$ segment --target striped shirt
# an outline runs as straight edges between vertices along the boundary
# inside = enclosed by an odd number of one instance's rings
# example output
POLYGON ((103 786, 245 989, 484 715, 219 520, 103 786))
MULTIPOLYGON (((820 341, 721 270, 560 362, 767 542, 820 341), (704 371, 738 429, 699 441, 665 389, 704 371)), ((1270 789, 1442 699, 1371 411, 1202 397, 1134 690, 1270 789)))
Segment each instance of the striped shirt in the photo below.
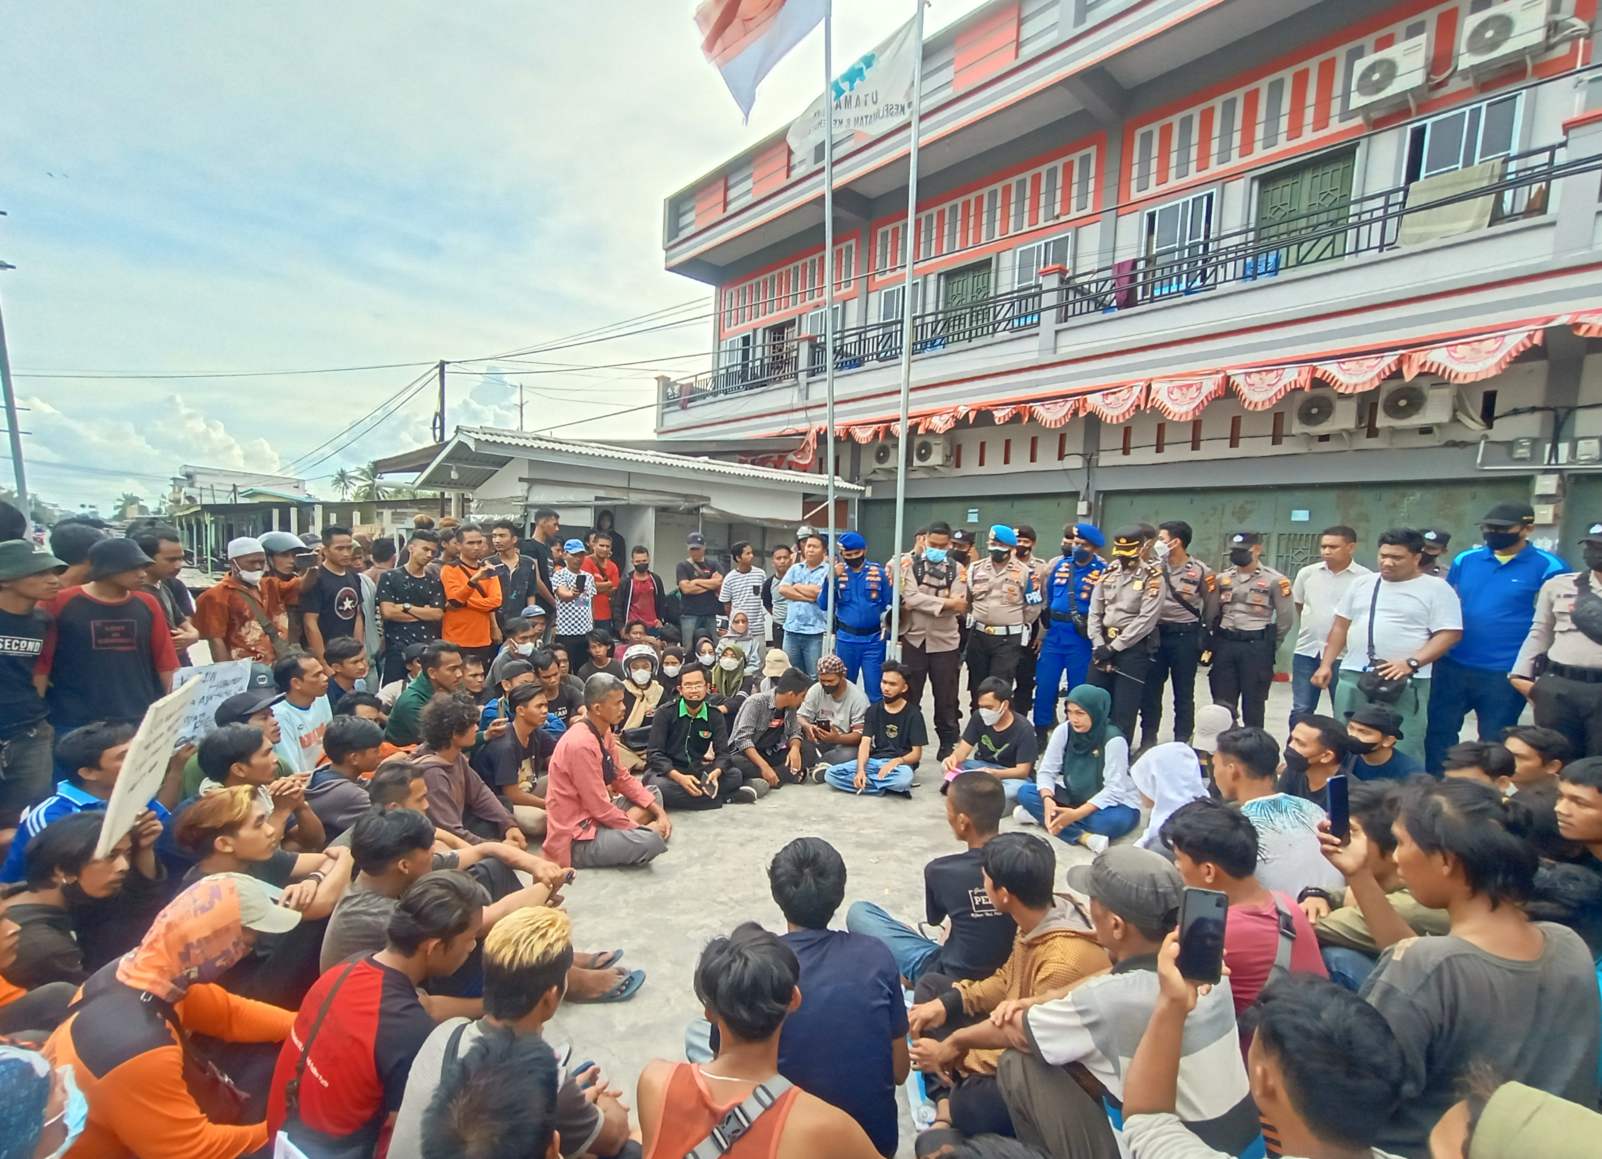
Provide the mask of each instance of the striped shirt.
POLYGON ((753 567, 749 572, 741 572, 735 569, 725 574, 719 593, 719 601, 728 604, 731 620, 734 613, 745 612, 749 626, 747 636, 759 640, 766 639, 766 610, 762 601, 762 592, 767 580, 766 573, 760 567, 753 567))

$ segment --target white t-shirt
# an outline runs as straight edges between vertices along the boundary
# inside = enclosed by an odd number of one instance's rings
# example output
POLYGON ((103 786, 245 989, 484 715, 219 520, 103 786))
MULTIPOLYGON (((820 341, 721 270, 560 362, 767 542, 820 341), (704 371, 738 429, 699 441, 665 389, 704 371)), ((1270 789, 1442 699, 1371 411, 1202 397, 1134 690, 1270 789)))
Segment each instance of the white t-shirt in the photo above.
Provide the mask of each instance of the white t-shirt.
POLYGON ((1326 818, 1325 812, 1310 800, 1284 793, 1277 793, 1242 803, 1239 811, 1256 827, 1259 843, 1259 853, 1255 875, 1264 888, 1297 897, 1303 889, 1311 887, 1329 890, 1343 888, 1344 877, 1322 854, 1317 825, 1326 818))
POLYGON ((1293 582, 1293 602, 1301 608, 1298 635, 1295 651, 1297 655, 1321 657, 1338 607, 1347 590, 1363 576, 1373 574, 1369 569, 1355 562, 1339 573, 1331 571, 1326 563, 1320 562, 1300 568, 1293 582))
POLYGON ((272 711, 280 726, 281 738, 274 748, 281 758, 296 772, 313 772, 323 761, 323 735, 332 718, 332 711, 326 696, 320 696, 306 709, 300 709, 285 699, 272 706, 272 711))
MULTIPOLYGON (((1381 660, 1400 660, 1415 654, 1436 631, 1463 629, 1461 607, 1457 593, 1441 578, 1421 575, 1406 581, 1385 583, 1377 573, 1353 583, 1342 599, 1336 613, 1349 620, 1348 647, 1341 663, 1342 670, 1361 672, 1368 668, 1368 632, 1369 610, 1375 586, 1379 585, 1374 628, 1374 654, 1381 660)), ((1433 665, 1423 665, 1416 676, 1428 679, 1433 665)))

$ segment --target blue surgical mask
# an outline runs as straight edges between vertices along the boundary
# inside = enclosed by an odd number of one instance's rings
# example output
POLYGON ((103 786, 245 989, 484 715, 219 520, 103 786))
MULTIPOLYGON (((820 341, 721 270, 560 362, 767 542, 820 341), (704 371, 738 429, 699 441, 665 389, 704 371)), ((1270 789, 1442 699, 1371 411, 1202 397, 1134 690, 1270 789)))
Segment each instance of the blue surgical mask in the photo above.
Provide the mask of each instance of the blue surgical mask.
POLYGON ((1083 547, 1074 549, 1072 554, 1074 561, 1080 564, 1088 563, 1092 557, 1093 553, 1089 548, 1083 547))
POLYGON ((62 1067, 56 1072, 62 1076, 65 1098, 62 1119, 66 1132, 64 1142, 47 1159, 61 1159, 73 1146, 85 1129, 89 1109, 87 1101, 77 1085, 72 1067, 62 1067))
POLYGON ((947 549, 941 548, 926 547, 923 554, 926 562, 937 564, 945 562, 947 558, 947 549))

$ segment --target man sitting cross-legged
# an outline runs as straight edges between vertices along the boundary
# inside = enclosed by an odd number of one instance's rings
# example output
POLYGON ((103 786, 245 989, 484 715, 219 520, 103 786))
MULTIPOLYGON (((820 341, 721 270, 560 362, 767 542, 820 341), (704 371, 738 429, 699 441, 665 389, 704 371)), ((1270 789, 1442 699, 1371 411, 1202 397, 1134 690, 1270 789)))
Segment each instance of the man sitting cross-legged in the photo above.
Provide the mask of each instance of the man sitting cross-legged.
POLYGON ((728 725, 723 715, 708 706, 709 679, 706 670, 692 665, 680 675, 677 697, 660 706, 653 719, 646 754, 647 783, 660 792, 663 804, 670 809, 714 809, 726 802, 752 803, 768 789, 759 776, 749 786, 740 771, 731 767, 728 742, 728 725))
POLYGON ((864 734, 855 759, 816 770, 833 787, 842 791, 876 796, 891 793, 909 797, 928 736, 921 711, 907 700, 909 687, 906 669, 899 662, 887 661, 881 676, 882 700, 871 705, 865 719, 864 734))
POLYGON ((943 763, 944 780, 948 783, 963 771, 983 771, 1001 781, 1009 805, 1016 800, 1020 788, 1031 781, 1039 752, 1035 727, 1014 712, 1011 705, 1012 687, 1008 681, 991 676, 980 683, 977 694, 977 712, 971 717, 959 743, 943 763))
POLYGON ((820 750, 819 761, 826 765, 852 761, 862 738, 869 700, 861 688, 846 678, 844 662, 837 656, 831 655, 820 659, 817 664, 817 682, 807 693, 797 713, 804 735, 820 750))
POLYGON ((1049 990, 1061 991, 1110 966, 1106 952, 1097 944, 1088 919, 1069 902, 1053 896, 1052 886, 1055 867, 1054 850, 1043 840, 1027 833, 1009 833, 993 838, 982 850, 984 889, 996 908, 1013 919, 1018 931, 1011 955, 998 971, 984 980, 958 980, 926 971, 914 991, 919 1003, 909 1012, 913 1062, 929 1076, 928 1091, 938 1102, 935 1130, 920 1140, 919 1154, 925 1154, 948 1138, 950 1128, 963 1136, 1013 1133, 1010 1116, 995 1077, 1002 1049, 995 1045, 970 1045, 991 1042, 996 1034, 987 1016, 1004 1002, 1030 998, 1049 990))
POLYGON ((805 673, 795 668, 787 668, 776 680, 771 690, 754 690, 741 706, 731 730, 730 743, 732 766, 740 772, 746 784, 760 783, 770 788, 802 782, 809 766, 818 764, 816 760, 808 760, 806 751, 810 746, 805 737, 797 712, 812 683, 805 673))
POLYGON ((889 946, 906 985, 911 986, 928 970, 953 979, 984 979, 999 969, 1011 953, 1016 927, 1012 918, 995 907, 984 887, 983 849, 996 836, 1006 803, 1000 782, 987 772, 962 772, 946 787, 945 804, 946 819, 955 837, 966 846, 965 851, 936 858, 923 867, 927 925, 937 926, 950 921, 943 945, 898 920, 874 902, 855 901, 847 913, 847 930, 879 938, 889 946))

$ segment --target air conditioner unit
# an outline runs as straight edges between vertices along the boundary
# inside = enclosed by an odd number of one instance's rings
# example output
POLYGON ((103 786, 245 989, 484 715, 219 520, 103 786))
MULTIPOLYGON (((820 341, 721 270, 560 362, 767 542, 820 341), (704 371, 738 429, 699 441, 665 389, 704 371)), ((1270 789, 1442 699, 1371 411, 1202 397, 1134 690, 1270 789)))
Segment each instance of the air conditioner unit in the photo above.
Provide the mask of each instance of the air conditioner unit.
POLYGON ((1536 54, 1547 47, 1549 0, 1507 0, 1502 3, 1468 16, 1464 23, 1459 45, 1458 68, 1462 72, 1481 73, 1497 69, 1513 61, 1536 54))
POLYGON ((910 466, 917 468, 941 468, 949 465, 953 457, 953 448, 950 439, 934 437, 921 437, 914 442, 910 466))
POLYGON ((1298 401, 1291 415, 1291 430, 1293 434, 1314 435, 1325 435, 1338 431, 1354 429, 1357 424, 1357 399, 1339 395, 1331 391, 1310 392, 1298 401))
POLYGON ((1457 389, 1449 384, 1434 385, 1418 382, 1396 384, 1381 389, 1375 425, 1381 428, 1413 428, 1439 425, 1452 421, 1457 409, 1457 389))
POLYGON ((899 440, 891 439, 877 442, 873 445, 864 474, 865 478, 877 478, 894 477, 898 468, 898 460, 899 440))
POLYGON ((1407 104, 1427 87, 1429 50, 1428 37, 1422 35, 1404 41, 1368 56, 1360 61, 1352 77, 1348 95, 1349 108, 1370 118, 1407 104))

